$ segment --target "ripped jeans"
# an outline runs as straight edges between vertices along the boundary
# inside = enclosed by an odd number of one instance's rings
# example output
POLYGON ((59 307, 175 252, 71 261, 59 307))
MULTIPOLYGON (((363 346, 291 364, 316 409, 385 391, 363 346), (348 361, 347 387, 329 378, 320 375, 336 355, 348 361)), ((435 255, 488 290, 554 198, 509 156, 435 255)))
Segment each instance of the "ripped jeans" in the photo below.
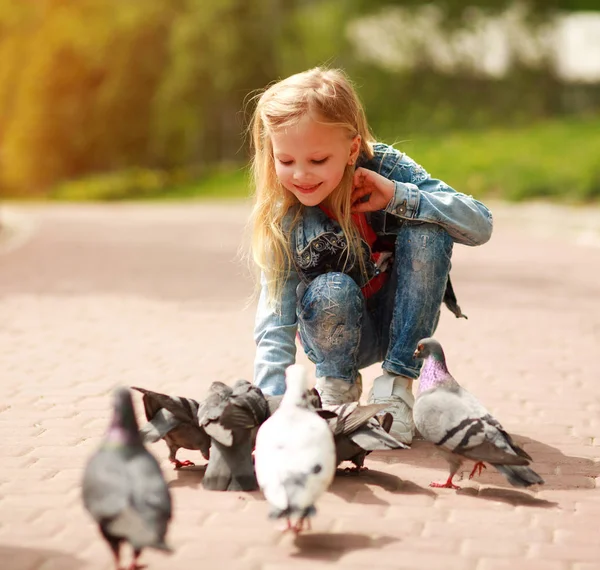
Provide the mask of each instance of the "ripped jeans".
POLYGON ((298 302, 298 330, 301 342, 308 357, 316 366, 316 377, 341 378, 353 384, 360 369, 381 361, 382 368, 392 374, 418 378, 421 363, 412 357, 419 340, 433 335, 439 321, 440 309, 448 278, 453 242, 448 233, 437 224, 418 224, 404 224, 398 232, 395 247, 394 261, 390 270, 390 278, 381 289, 366 301, 357 283, 345 273, 332 272, 319 275, 301 292, 298 302))

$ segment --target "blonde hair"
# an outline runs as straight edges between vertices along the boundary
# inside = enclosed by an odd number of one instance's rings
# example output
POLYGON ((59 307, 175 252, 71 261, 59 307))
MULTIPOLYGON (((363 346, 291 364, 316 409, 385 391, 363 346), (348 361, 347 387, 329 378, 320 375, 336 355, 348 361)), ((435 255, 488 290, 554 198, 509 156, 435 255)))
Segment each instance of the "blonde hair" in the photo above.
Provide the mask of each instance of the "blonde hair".
MULTIPOLYGON (((254 182, 254 202, 251 220, 252 230, 251 244, 253 260, 267 278, 268 296, 271 303, 280 301, 283 285, 293 264, 288 232, 301 220, 302 207, 296 197, 282 186, 276 175, 271 138, 272 131, 295 124, 308 114, 319 122, 346 129, 350 138, 361 135, 360 154, 372 159, 373 153, 371 144, 375 141, 368 126, 363 108, 351 83, 342 70, 317 68, 290 76, 272 85, 259 95, 250 126, 253 146, 252 171, 254 182), (288 228, 283 227, 284 218, 294 207, 296 211, 288 228)), ((354 167, 347 165, 341 182, 329 197, 328 206, 339 223, 347 241, 346 264, 358 260, 360 268, 364 275, 365 267, 360 236, 351 219, 351 197, 354 167)))

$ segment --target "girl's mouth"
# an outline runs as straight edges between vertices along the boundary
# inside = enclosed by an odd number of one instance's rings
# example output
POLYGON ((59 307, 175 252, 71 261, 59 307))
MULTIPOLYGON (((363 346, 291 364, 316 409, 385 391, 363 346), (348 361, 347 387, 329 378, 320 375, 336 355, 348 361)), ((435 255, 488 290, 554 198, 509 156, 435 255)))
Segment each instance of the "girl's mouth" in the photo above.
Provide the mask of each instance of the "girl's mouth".
POLYGON ((308 186, 304 186, 294 185, 294 186, 299 192, 308 194, 313 192, 317 190, 320 186, 322 184, 320 181, 319 183, 314 185, 308 186))

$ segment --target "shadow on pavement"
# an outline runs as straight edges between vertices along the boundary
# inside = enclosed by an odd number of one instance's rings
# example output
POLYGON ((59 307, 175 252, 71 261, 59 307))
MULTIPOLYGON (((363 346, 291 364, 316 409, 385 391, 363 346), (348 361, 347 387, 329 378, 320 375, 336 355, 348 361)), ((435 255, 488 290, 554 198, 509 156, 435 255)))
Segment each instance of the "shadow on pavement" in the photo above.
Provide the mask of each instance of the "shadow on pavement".
POLYGON ((207 467, 207 463, 202 465, 199 465, 184 467, 175 471, 177 478, 169 482, 168 485, 170 488, 185 487, 197 488, 202 486, 202 481, 207 467))
POLYGON ((47 549, 39 549, 28 547, 9 546, 0 544, 0 558, 2 570, 33 570, 40 567, 49 568, 54 568, 64 570, 74 570, 83 567, 84 562, 72 555, 64 552, 47 549))
POLYGON ((299 550, 291 555, 295 557, 315 560, 334 562, 338 560, 344 555, 354 550, 371 549, 377 549, 399 540, 397 537, 384 536, 376 537, 372 537, 366 534, 356 533, 311 533, 304 535, 299 535, 295 538, 294 543, 299 550))
MULTIPOLYGON (((511 434, 516 443, 525 449, 534 458, 531 467, 545 480, 545 484, 531 489, 537 491, 595 489, 595 478, 600 477, 600 460, 567 455, 558 448, 526 436, 515 434, 511 434)), ((368 457, 372 461, 376 461, 388 464, 396 464, 400 463, 417 467, 440 469, 441 479, 448 476, 448 464, 441 451, 432 444, 422 440, 414 440, 410 451, 394 452, 374 452, 368 457)), ((514 489, 506 479, 490 465, 484 472, 472 480, 475 483, 514 489)), ((466 459, 454 481, 460 485, 460 473, 469 473, 472 467, 472 461, 466 459)), ((580 444, 574 439, 574 443, 580 444)))
MULTIPOLYGON (((533 458, 532 466, 545 480, 545 484, 539 488, 540 491, 551 490, 569 490, 596 489, 595 479, 600 477, 600 459, 595 460, 587 457, 568 456, 558 448, 523 435, 513 435, 515 441, 525 449, 533 458)), ((600 456, 600 449, 591 447, 590 449, 596 451, 600 456)))
POLYGON ((543 508, 553 508, 558 506, 557 502, 537 498, 526 492, 511 489, 497 488, 489 488, 477 489, 470 487, 455 491, 459 495, 463 495, 471 497, 485 499, 497 502, 501 502, 516 506, 534 507, 543 508))
POLYGON ((422 487, 410 481, 403 480, 392 474, 371 469, 358 473, 348 474, 339 469, 329 491, 348 502, 365 504, 389 506, 388 502, 375 494, 371 487, 375 485, 392 494, 401 494, 412 495, 417 494, 435 497, 436 493, 427 488, 422 487))

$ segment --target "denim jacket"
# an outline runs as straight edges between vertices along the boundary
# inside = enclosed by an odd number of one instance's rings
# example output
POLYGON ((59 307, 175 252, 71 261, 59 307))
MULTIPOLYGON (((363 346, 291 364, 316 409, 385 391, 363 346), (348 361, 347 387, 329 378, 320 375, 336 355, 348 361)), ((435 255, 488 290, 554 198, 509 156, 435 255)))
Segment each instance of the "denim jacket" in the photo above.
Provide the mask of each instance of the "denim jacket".
MULTIPOLYGON (((442 226, 456 243, 473 246, 483 244, 490 239, 492 231, 492 215, 484 205, 471 197, 456 191, 442 181, 433 178, 419 165, 405 154, 385 144, 377 143, 373 145, 374 155, 371 159, 360 157, 356 165, 379 173, 395 183, 395 194, 385 209, 368 214, 368 221, 378 236, 393 235, 405 221, 434 223, 442 226)), ((284 370, 295 362, 297 321, 296 309, 297 303, 296 288, 308 276, 297 263, 327 235, 329 239, 337 234, 343 240, 339 226, 333 222, 317 207, 305 207, 302 220, 292 231, 290 236, 293 254, 296 258, 293 265, 301 271, 292 270, 284 286, 280 303, 274 307, 268 302, 265 278, 261 277, 261 291, 256 314, 254 335, 257 346, 254 371, 254 381, 266 394, 279 394, 285 391, 284 370)), ((453 297, 451 285, 448 292, 453 297)))

